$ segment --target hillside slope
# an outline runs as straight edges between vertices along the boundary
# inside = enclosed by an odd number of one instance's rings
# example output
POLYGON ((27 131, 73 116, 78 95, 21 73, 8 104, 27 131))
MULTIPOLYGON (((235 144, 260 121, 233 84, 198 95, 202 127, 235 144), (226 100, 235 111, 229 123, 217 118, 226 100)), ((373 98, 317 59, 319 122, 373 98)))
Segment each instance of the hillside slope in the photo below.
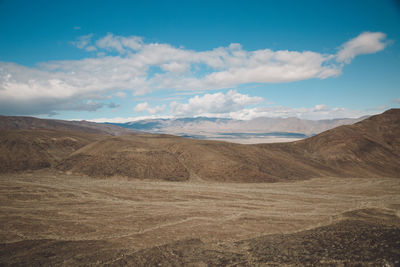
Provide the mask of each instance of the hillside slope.
POLYGON ((62 170, 68 170, 93 176, 106 176, 121 175, 135 178, 177 180, 199 179, 217 181, 258 182, 268 182, 277 181, 283 178, 292 178, 314 176, 317 172, 302 163, 292 162, 278 153, 272 153, 258 147, 213 141, 196 140, 166 135, 127 135, 119 137, 108 138, 91 144, 75 152, 56 167, 62 170))
POLYGON ((95 176, 106 176, 121 175, 136 178, 177 180, 198 179, 218 181, 253 182, 270 182, 282 180, 301 179, 326 176, 341 177, 396 177, 400 176, 400 110, 390 110, 382 114, 371 117, 354 125, 339 127, 322 133, 316 136, 298 142, 279 144, 245 145, 211 141, 194 140, 165 135, 131 135, 110 138, 93 143, 75 152, 56 167, 62 170, 71 170, 75 172, 95 176))
POLYGON ((161 179, 170 180, 178 180, 180 181, 189 179, 189 173, 176 156, 162 147, 167 144, 169 139, 179 139, 176 137, 166 137, 162 138, 157 135, 128 135, 109 138, 92 143, 73 153, 68 158, 57 165, 57 168, 63 170, 71 170, 78 173, 99 177, 119 175, 137 178, 161 179))
POLYGON ((338 127, 307 139, 291 143, 260 145, 269 151, 273 150, 279 153, 284 153, 288 156, 293 157, 294 161, 302 162, 321 170, 325 169, 333 176, 359 176, 366 177, 377 176, 400 177, 400 109, 391 109, 379 115, 374 116, 352 125, 338 127))
POLYGON ((54 165, 59 161, 65 158, 74 151, 94 141, 104 138, 104 136, 79 132, 52 130, 2 130, 0 133, 0 173, 14 172, 16 171, 33 170, 50 167, 54 165))

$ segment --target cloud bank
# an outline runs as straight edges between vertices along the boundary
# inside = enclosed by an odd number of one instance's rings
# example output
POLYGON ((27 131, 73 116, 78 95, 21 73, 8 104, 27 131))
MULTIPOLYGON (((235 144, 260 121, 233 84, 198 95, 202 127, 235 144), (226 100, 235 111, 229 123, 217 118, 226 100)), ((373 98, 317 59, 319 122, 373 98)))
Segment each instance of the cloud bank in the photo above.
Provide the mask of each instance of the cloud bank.
MULTIPOLYGON (((323 79, 340 75, 344 64, 350 63, 356 55, 375 53, 385 48, 386 34, 365 32, 342 45, 337 54, 323 54, 311 51, 295 51, 262 49, 253 51, 244 50, 239 43, 204 51, 198 51, 174 47, 168 44, 147 43, 139 36, 116 36, 110 33, 95 41, 92 34, 79 37, 73 45, 90 53, 91 57, 80 60, 66 60, 40 63, 35 67, 28 67, 8 62, 0 62, 0 114, 50 114, 60 110, 95 110, 104 106, 100 104, 94 105, 90 101, 97 101, 122 91, 130 91, 135 95, 145 95, 156 90, 210 90, 235 88, 242 84, 257 83, 280 83, 314 79, 323 79)), ((173 111, 177 113, 194 110, 194 103, 189 106, 174 104, 173 111)), ((231 99, 231 108, 235 109, 240 104, 231 99)), ((195 98, 194 102, 202 100, 195 98)))
POLYGON ((189 99, 187 103, 179 103, 173 102, 170 104, 171 114, 175 117, 200 116, 210 117, 227 118, 242 120, 248 120, 260 117, 296 117, 304 119, 312 119, 317 120, 322 119, 345 118, 357 118, 369 114, 363 111, 350 110, 345 108, 331 108, 323 104, 319 104, 312 108, 295 108, 264 104, 272 104, 260 97, 250 97, 247 95, 241 94, 233 90, 226 93, 205 94, 204 96, 196 96, 189 99), (265 105, 256 106, 261 103, 265 105))
POLYGON ((380 107, 365 111, 346 109, 348 108, 336 107, 332 108, 324 104, 318 104, 311 108, 295 108, 275 105, 264 98, 256 96, 254 97, 239 93, 235 90, 231 90, 225 93, 220 92, 212 94, 196 95, 184 103, 171 102, 168 108, 164 105, 153 107, 146 102, 140 103, 133 109, 137 112, 146 112, 151 115, 146 115, 138 117, 129 117, 125 118, 121 117, 101 118, 93 119, 94 122, 115 122, 120 123, 148 119, 171 118, 198 117, 228 118, 240 120, 249 120, 261 117, 279 117, 283 118, 294 117, 315 120, 341 118, 356 118, 381 112, 388 107, 384 106, 380 107), (159 114, 168 109, 170 115, 166 116, 159 114))

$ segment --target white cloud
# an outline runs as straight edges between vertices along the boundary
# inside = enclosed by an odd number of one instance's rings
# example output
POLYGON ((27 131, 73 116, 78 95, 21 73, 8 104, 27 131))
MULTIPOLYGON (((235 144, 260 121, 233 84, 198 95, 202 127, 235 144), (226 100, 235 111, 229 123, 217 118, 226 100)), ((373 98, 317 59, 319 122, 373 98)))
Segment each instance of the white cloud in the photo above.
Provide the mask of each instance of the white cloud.
POLYGON ((82 49, 86 48, 87 45, 91 43, 91 39, 93 36, 93 34, 89 34, 87 35, 86 35, 78 37, 77 41, 72 42, 72 44, 76 46, 77 48, 82 49))
POLYGON ((96 51, 97 49, 95 46, 91 45, 89 46, 88 46, 84 49, 89 52, 96 51))
POLYGON ((126 93, 121 91, 114 94, 116 97, 122 98, 125 98, 126 97, 126 93))
POLYGON ((113 34, 109 33, 106 36, 96 41, 96 45, 100 48, 102 48, 111 51, 116 51, 121 54, 125 53, 129 50, 134 50, 132 51, 139 50, 142 46, 142 38, 137 36, 124 37, 120 36, 114 36, 113 34))
POLYGON ((379 32, 365 32, 343 44, 340 50, 337 55, 337 61, 339 62, 350 63, 355 56, 363 54, 370 54, 375 53, 382 50, 387 46, 387 42, 385 42, 386 34, 379 32))
POLYGON ((151 107, 147 102, 143 102, 136 105, 134 109, 135 112, 146 112, 153 115, 159 113, 160 113, 165 110, 165 105, 161 106, 151 107))
POLYGON ((318 112, 325 111, 329 110, 329 107, 327 105, 323 104, 319 104, 314 107, 314 112, 318 112))
POLYGON ((241 94, 234 90, 230 90, 225 94, 222 93, 206 94, 204 96, 200 96, 196 95, 195 97, 189 99, 188 103, 183 103, 172 102, 170 106, 172 114, 179 116, 197 116, 207 114, 225 114, 234 111, 240 110, 244 108, 249 105, 257 104, 263 101, 263 98, 259 97, 251 97, 247 95, 241 94))
MULTIPOLYGON (((55 61, 39 63, 37 67, 27 67, 12 63, 0 62, 0 113, 7 114, 20 110, 26 114, 49 113, 59 110, 60 103, 83 103, 94 96, 98 98, 105 95, 112 95, 123 90, 126 92, 130 91, 135 95, 145 95, 155 90, 190 91, 198 91, 233 88, 242 84, 255 83, 280 83, 304 80, 314 78, 323 79, 339 75, 344 65, 336 62, 334 58, 341 62, 349 62, 355 55, 375 52, 384 48, 382 41, 385 35, 381 33, 364 33, 344 44, 337 55, 322 54, 310 51, 295 51, 262 49, 254 51, 244 50, 240 44, 232 44, 227 47, 220 47, 210 50, 199 52, 182 48, 177 48, 167 44, 145 43, 141 37, 134 36, 122 37, 110 33, 92 43, 93 34, 79 37, 73 44, 77 47, 90 52, 97 51, 97 57, 74 60, 55 61)), ((185 111, 186 106, 175 105, 175 112, 185 111)))
POLYGON ((173 73, 174 74, 180 74, 185 72, 189 70, 190 66, 190 64, 185 63, 171 62, 170 63, 166 63, 161 65, 161 67, 164 71, 173 73))

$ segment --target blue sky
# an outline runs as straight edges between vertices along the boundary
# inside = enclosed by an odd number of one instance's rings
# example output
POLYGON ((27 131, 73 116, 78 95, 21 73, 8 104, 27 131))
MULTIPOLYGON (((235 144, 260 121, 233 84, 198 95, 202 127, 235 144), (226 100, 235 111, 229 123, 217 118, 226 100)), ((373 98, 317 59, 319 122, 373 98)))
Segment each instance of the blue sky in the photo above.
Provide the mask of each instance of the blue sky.
POLYGON ((0 115, 25 115, 66 119, 82 119, 100 121, 125 121, 151 117, 178 117, 205 116, 247 119, 262 116, 294 116, 311 119, 354 117, 381 112, 386 109, 400 106, 400 6, 396 1, 175 1, 0 1, 0 115))

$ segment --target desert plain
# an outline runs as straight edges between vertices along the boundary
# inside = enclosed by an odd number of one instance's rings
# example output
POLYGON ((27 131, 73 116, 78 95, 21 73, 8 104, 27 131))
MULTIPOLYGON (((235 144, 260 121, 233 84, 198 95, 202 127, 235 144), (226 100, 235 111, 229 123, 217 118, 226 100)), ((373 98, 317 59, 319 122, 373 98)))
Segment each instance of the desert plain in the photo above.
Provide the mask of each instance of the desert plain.
POLYGON ((178 182, 152 181, 114 177, 107 179, 95 179, 85 176, 62 173, 50 170, 41 170, 27 173, 2 175, 0 179, 0 240, 0 262, 4 265, 122 265, 221 265, 285 264, 294 266, 300 264, 350 264, 372 265, 389 263, 398 264, 400 243, 399 237, 400 229, 400 180, 395 178, 318 178, 292 182, 268 183, 223 183, 199 181, 178 182), (345 258, 345 252, 353 246, 364 247, 363 240, 354 240, 348 244, 343 240, 331 240, 324 235, 318 236, 323 227, 339 227, 330 231, 348 231, 347 236, 353 235, 365 225, 371 230, 371 225, 377 226, 378 234, 383 235, 388 231, 394 231, 394 240, 384 240, 371 246, 364 257, 358 257, 355 251, 352 258, 345 258), (307 231, 315 232, 302 241, 326 251, 325 258, 312 252, 308 258, 303 246, 284 245, 275 249, 267 260, 261 258, 252 248, 261 246, 260 239, 271 237, 293 240, 293 235, 307 233, 307 231), (331 256, 328 251, 332 248, 322 245, 338 246, 342 241, 344 246, 331 256), (342 223, 363 225, 347 229, 342 223))

